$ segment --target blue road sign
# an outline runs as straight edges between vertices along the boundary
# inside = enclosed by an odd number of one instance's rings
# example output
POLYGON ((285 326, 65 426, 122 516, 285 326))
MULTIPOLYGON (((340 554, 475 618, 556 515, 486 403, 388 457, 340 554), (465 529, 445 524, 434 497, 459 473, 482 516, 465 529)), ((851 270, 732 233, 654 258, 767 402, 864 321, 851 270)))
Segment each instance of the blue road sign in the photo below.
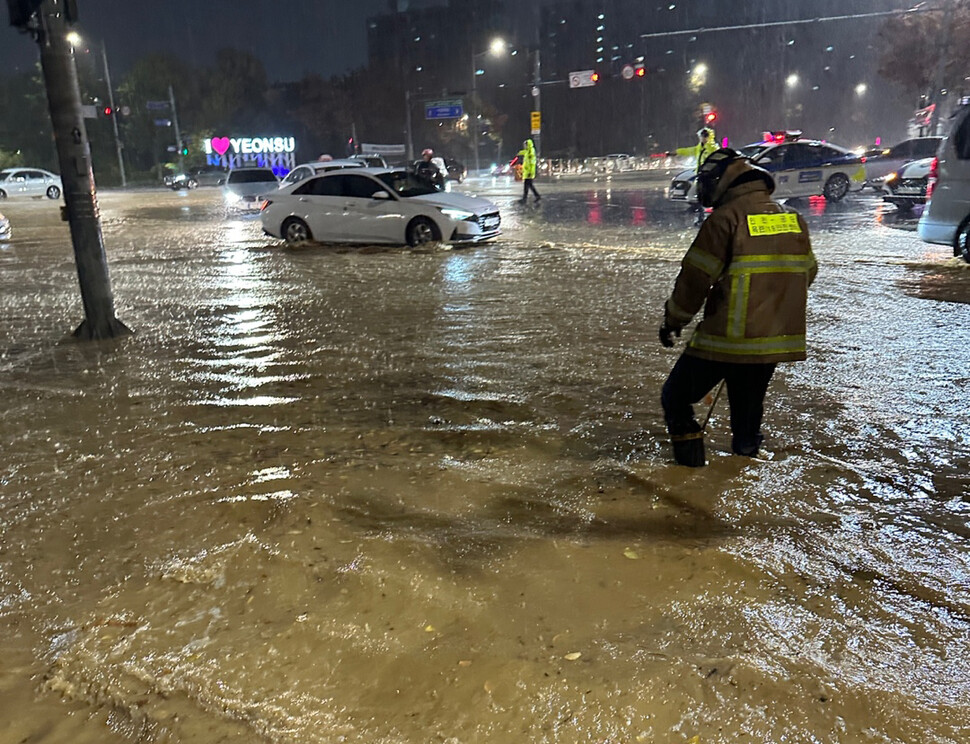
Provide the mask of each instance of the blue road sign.
POLYGON ((146 110, 167 110, 169 107, 169 101, 146 101, 146 110))
POLYGON ((443 101, 430 102, 425 105, 425 118, 429 120, 440 119, 448 119, 461 118, 463 114, 462 100, 449 100, 443 101))

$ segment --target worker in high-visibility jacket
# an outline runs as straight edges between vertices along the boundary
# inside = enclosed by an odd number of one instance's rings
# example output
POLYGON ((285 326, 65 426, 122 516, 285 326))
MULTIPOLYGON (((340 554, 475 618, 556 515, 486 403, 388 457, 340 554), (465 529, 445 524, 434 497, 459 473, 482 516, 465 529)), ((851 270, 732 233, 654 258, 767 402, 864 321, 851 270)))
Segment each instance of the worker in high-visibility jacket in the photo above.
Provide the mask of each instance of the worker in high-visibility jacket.
POLYGON ((706 158, 719 148, 715 141, 716 137, 713 129, 709 127, 705 127, 697 131, 698 143, 688 147, 679 148, 674 151, 668 152, 668 156, 689 156, 695 158, 695 171, 698 171, 706 158))
POLYGON ((522 160, 523 196, 520 203, 526 204, 530 190, 534 196, 535 202, 538 203, 541 198, 533 183, 537 172, 537 155, 534 142, 530 137, 523 142, 523 149, 518 153, 522 160))
POLYGON ((670 297, 666 302, 658 339, 667 348, 703 307, 703 316, 662 388, 661 400, 677 463, 694 467, 705 465, 703 429, 694 418, 693 407, 722 381, 727 385, 733 453, 755 457, 764 439, 760 431, 765 394, 777 363, 806 359, 806 312, 808 288, 818 272, 806 224, 801 215, 771 199, 775 184, 772 176, 733 150, 720 149, 706 158, 698 174, 698 192, 702 206, 713 208, 684 257, 670 297))

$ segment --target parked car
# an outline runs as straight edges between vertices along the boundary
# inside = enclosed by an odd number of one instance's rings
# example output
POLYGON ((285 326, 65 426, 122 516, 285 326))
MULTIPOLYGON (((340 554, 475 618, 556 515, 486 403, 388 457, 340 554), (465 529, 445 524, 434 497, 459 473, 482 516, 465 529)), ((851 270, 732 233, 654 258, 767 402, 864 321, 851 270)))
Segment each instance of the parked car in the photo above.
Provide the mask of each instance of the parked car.
POLYGON ((202 186, 220 186, 226 181, 227 171, 223 167, 210 165, 192 169, 185 173, 167 175, 164 179, 165 185, 175 190, 188 189, 190 190, 202 186))
POLYGON ((34 168, 10 168, 0 171, 0 199, 22 197, 41 197, 45 196, 52 200, 59 198, 63 190, 60 177, 48 171, 34 168))
POLYGON ((901 212, 911 211, 916 205, 925 204, 929 173, 934 158, 930 157, 906 163, 895 172, 889 174, 880 182, 884 201, 894 204, 901 212))
POLYGON ((383 156, 370 154, 358 154, 350 156, 349 160, 357 160, 361 161, 364 167, 388 168, 389 165, 383 156))
POLYGON ((927 204, 919 221, 917 231, 921 239, 930 243, 952 246, 953 254, 970 263, 970 106, 965 106, 957 112, 948 136, 942 142, 937 156, 931 163, 927 196, 927 204))
POLYGON ((412 245, 439 242, 456 244, 481 242, 499 236, 501 220, 498 208, 491 201, 462 194, 438 191, 404 169, 369 169, 334 171, 285 186, 269 197, 260 213, 263 229, 268 234, 294 243, 314 240, 319 242, 412 245))
POLYGON ((231 170, 222 189, 226 209, 227 213, 238 212, 257 212, 261 207, 263 195, 278 190, 279 180, 271 168, 245 167, 231 170))
MULTIPOLYGON (((840 202, 849 192, 861 190, 866 179, 866 171, 861 157, 846 148, 818 140, 785 138, 750 144, 739 151, 750 158, 753 164, 765 169, 774 177, 776 187, 772 197, 782 199, 822 195, 830 202, 840 202)), ((693 201, 696 193, 695 170, 691 168, 679 173, 674 177, 668 190, 668 199, 693 201)))
POLYGON ((931 158, 936 154, 943 137, 919 137, 905 140, 890 148, 885 149, 879 154, 868 157, 865 162, 867 177, 866 184, 872 186, 877 190, 881 190, 883 180, 892 173, 896 172, 905 164, 912 161, 927 158, 931 158))
POLYGON ((336 159, 321 161, 315 161, 299 165, 287 174, 280 183, 281 187, 301 181, 311 176, 346 168, 359 168, 366 167, 366 163, 358 158, 348 158, 346 159, 336 159))
POLYGON ((12 233, 11 225, 8 219, 0 212, 0 239, 6 239, 10 237, 12 233))

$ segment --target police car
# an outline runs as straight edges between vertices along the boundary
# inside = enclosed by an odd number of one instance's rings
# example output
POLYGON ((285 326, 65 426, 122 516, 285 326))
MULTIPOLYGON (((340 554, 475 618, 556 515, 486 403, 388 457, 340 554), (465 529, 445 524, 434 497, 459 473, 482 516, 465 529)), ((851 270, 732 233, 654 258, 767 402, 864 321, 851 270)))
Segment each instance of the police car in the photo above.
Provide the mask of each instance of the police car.
MULTIPOLYGON (((848 149, 826 142, 801 138, 801 131, 766 133, 763 141, 742 147, 739 151, 753 163, 771 173, 776 183, 774 198, 779 199, 813 196, 823 196, 830 202, 840 202, 849 192, 861 190, 866 181, 866 172, 863 159, 848 149)), ((694 169, 688 169, 675 176, 667 192, 671 200, 692 201, 696 198, 695 175, 694 169)))

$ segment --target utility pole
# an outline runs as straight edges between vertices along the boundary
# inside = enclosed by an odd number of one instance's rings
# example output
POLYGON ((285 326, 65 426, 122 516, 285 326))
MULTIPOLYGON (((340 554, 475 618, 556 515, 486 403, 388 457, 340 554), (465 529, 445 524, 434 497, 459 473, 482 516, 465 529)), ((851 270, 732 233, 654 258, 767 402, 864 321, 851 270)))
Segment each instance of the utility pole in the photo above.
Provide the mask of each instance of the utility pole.
POLYGON ((178 120, 176 105, 173 88, 169 85, 170 104, 175 135, 179 166, 179 173, 185 173, 185 164, 183 152, 183 143, 180 131, 178 120))
POLYGON ((540 50, 537 44, 535 51, 533 71, 533 82, 532 95, 534 99, 534 111, 539 114, 539 126, 533 136, 535 146, 538 158, 541 151, 541 130, 542 126, 541 115, 541 69, 540 50))
POLYGON ((126 188, 127 184, 126 173, 123 158, 123 150, 119 134, 119 130, 117 118, 118 114, 113 95, 113 91, 108 64, 105 42, 102 39, 102 53, 109 103, 112 113, 111 117, 112 121, 114 138, 116 148, 122 188, 126 188))
POLYGON ((945 6, 942 22, 942 36, 939 48, 940 52, 934 77, 930 103, 934 106, 930 116, 930 121, 928 135, 933 137, 937 134, 942 105, 942 90, 945 84, 946 66, 950 51, 954 6, 953 0, 948 0, 945 6))
POLYGON ((410 89, 405 91, 406 115, 405 122, 406 144, 406 157, 408 163, 414 163, 414 152, 412 126, 411 97, 410 89))
POLYGON ((8 0, 11 24, 34 36, 40 48, 41 62, 53 128, 66 206, 62 208, 62 215, 69 223, 86 320, 74 332, 74 336, 86 340, 111 339, 131 332, 116 316, 102 234, 89 142, 84 122, 73 47, 67 39, 68 26, 77 20, 76 0, 8 0))

